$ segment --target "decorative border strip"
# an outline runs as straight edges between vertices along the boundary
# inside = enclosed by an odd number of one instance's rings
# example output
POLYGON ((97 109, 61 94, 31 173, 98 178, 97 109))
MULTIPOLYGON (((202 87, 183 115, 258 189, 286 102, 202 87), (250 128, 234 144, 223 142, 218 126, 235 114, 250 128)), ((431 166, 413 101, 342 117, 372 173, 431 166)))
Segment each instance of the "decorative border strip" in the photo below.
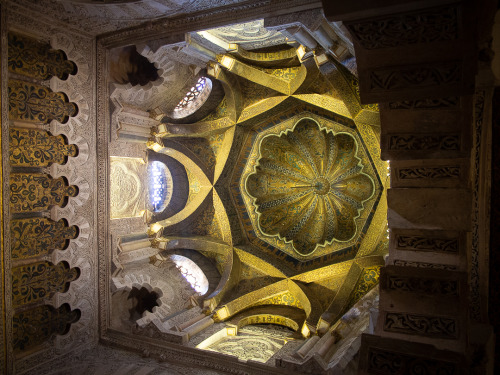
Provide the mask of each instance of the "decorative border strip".
POLYGON ((480 290, 480 267, 479 262, 480 254, 480 218, 482 211, 480 205, 480 187, 481 151, 483 131, 483 125, 485 105, 486 90, 476 90, 474 101, 473 141, 473 146, 471 152, 472 167, 471 165, 472 175, 472 237, 469 280, 470 289, 469 304, 469 308, 470 318, 479 322, 484 314, 483 307, 481 303, 480 290))
POLYGON ((110 48, 125 45, 156 41, 160 41, 164 44, 184 42, 184 33, 221 26, 254 19, 261 19, 263 14, 271 14, 275 16, 308 10, 322 7, 322 3, 317 0, 257 0, 236 4, 232 4, 208 10, 202 10, 191 14, 172 17, 110 33, 103 34, 98 39, 103 47, 110 48))
MULTIPOLYGON (((0 340, 2 343, 0 350, 0 372, 8 373, 9 371, 6 366, 9 362, 8 355, 11 344, 7 338, 6 293, 5 294, 6 266, 6 257, 10 248, 10 237, 4 235, 9 232, 9 222, 5 218, 9 217, 9 206, 4 202, 9 202, 9 189, 7 188, 9 179, 9 159, 2 157, 2 164, 0 172, 0 199, 1 203, 0 214, 0 239, 2 246, 0 257, 1 268, 0 275, 1 279, 0 286, 0 291, 2 294, 0 301, 1 314, 0 323, 0 340)), ((0 118, 0 153, 9 145, 8 132, 8 115, 7 101, 2 95, 7 92, 7 66, 6 62, 7 58, 7 53, 1 53, 0 56, 0 118)), ((0 51, 7 51, 7 38, 6 15, 5 6, 0 5, 0 51)))
MULTIPOLYGON (((12 325, 8 322, 12 321, 13 310, 11 307, 11 298, 10 289, 11 278, 9 277, 11 273, 10 248, 10 236, 5 234, 10 234, 10 205, 8 204, 10 196, 9 182, 10 170, 9 158, 2 157, 2 229, 1 227, 3 248, 2 261, 2 299, 1 303, 2 311, 2 325, 0 329, 4 339, 3 352, 0 361, 7 374, 13 372, 13 357, 12 340, 8 339, 12 336, 12 325)), ((7 53, 1 53, 1 91, 2 95, 1 106, 1 150, 8 150, 9 146, 9 132, 8 101, 4 99, 8 89, 8 76, 7 53)), ((3 5, 0 13, 1 50, 6 52, 8 50, 7 31, 7 10, 5 5, 3 5)))
POLYGON ((410 250, 413 251, 425 251, 447 253, 458 254, 460 246, 460 240, 458 237, 454 238, 444 238, 437 236, 430 236, 395 233, 395 249, 406 251, 410 250))
POLYGON ((108 114, 109 108, 109 94, 106 74, 107 70, 108 52, 99 42, 97 45, 97 65, 96 80, 97 84, 96 107, 96 141, 97 175, 105 178, 98 178, 97 185, 97 220, 98 264, 99 290, 104 291, 103 293, 99 293, 99 334, 101 337, 105 333, 109 326, 109 317, 105 306, 109 306, 110 300, 109 292, 110 286, 109 276, 110 266, 110 257, 107 252, 111 247, 110 239, 108 238, 109 210, 108 197, 109 193, 108 188, 108 178, 109 160, 108 151, 110 122, 111 118, 108 114))

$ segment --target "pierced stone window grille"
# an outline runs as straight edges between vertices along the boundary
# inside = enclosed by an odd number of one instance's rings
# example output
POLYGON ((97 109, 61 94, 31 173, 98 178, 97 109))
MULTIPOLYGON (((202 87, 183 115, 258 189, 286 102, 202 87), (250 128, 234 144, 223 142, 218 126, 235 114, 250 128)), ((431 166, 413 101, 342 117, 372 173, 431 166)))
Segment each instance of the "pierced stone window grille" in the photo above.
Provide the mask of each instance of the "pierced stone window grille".
POLYGON ((170 172, 166 166, 166 165, 158 161, 154 161, 150 164, 149 171, 149 199, 154 212, 160 212, 165 209, 170 201, 172 194, 172 178, 170 172))
POLYGON ((209 96, 212 90, 212 82, 209 78, 205 77, 200 77, 195 85, 189 90, 181 101, 177 104, 172 113, 172 118, 178 119, 186 117, 194 113, 205 103, 209 96))
POLYGON ((208 290, 209 285, 208 280, 204 273, 197 264, 190 259, 186 257, 178 255, 172 255, 171 259, 175 264, 177 268, 181 273, 185 279, 189 282, 193 289, 200 295, 204 295, 208 290))

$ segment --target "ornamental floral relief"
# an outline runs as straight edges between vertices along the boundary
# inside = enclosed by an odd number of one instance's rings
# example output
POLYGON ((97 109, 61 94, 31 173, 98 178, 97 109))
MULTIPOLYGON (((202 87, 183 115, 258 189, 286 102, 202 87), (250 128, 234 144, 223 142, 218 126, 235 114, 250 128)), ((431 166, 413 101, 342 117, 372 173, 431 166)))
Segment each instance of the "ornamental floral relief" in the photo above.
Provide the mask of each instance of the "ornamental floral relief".
POLYGON ((374 183, 368 175, 362 172, 363 166, 357 156, 357 143, 351 135, 346 133, 334 133, 321 128, 313 119, 301 119, 291 131, 282 132, 280 136, 272 135, 263 138, 259 147, 259 158, 253 174, 249 175, 246 181, 246 190, 254 200, 260 228, 264 233, 292 243, 295 251, 301 255, 310 255, 320 246, 333 241, 348 241, 355 236, 357 229, 355 220, 360 214, 364 204, 374 193, 374 183))

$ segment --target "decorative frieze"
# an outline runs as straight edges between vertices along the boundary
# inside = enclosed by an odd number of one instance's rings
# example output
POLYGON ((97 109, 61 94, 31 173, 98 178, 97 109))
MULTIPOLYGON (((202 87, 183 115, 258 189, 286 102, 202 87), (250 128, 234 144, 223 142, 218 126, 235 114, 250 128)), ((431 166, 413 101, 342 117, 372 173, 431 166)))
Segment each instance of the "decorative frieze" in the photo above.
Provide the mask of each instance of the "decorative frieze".
POLYGON ((460 166, 441 166, 439 167, 418 167, 396 168, 397 177, 401 180, 416 179, 438 179, 459 178, 461 170, 460 166))
POLYGON ((402 313, 386 312, 384 320, 384 331, 389 332, 401 333, 405 334, 427 336, 437 338, 454 339, 458 338, 458 323, 456 319, 449 317, 439 317, 408 313, 402 313))
POLYGON ((396 259, 393 264, 397 266, 407 266, 409 267, 428 268, 444 270, 448 270, 452 271, 457 270, 457 266, 452 265, 435 263, 421 262, 412 261, 396 259))
POLYGON ((410 66, 402 68, 393 68, 389 69, 385 68, 372 70, 370 74, 370 81, 369 90, 372 92, 378 92, 401 89, 410 90, 416 88, 425 88, 434 86, 460 84, 462 77, 462 67, 460 63, 456 62, 450 62, 438 65, 422 66, 410 66))
POLYGON ((399 276, 392 275, 387 277, 386 286, 389 290, 404 292, 421 293, 428 295, 439 295, 458 296, 459 292, 459 285, 457 280, 441 279, 399 276))
POLYGON ((389 110, 417 110, 440 109, 448 109, 457 108, 460 104, 460 97, 456 96, 450 96, 452 97, 440 98, 428 98, 413 100, 394 101, 388 103, 389 110))
POLYGON ((459 375, 459 363, 443 360, 433 359, 424 357, 409 355, 411 354, 402 353, 392 350, 370 347, 368 350, 368 358, 367 369, 370 374, 392 375, 397 374, 412 374, 410 375, 424 374, 459 375))
POLYGON ((426 251, 457 254, 459 250, 459 238, 453 238, 426 237, 421 235, 414 235, 396 234, 395 237, 396 248, 399 250, 426 251))
POLYGON ((454 151, 460 149, 460 134, 393 134, 388 137, 388 149, 398 151, 454 151))
POLYGON ((440 41, 450 41, 458 38, 458 9, 454 6, 403 14, 357 23, 348 24, 347 27, 363 48, 370 50, 375 49, 390 48, 416 44, 421 43, 428 43, 440 41))

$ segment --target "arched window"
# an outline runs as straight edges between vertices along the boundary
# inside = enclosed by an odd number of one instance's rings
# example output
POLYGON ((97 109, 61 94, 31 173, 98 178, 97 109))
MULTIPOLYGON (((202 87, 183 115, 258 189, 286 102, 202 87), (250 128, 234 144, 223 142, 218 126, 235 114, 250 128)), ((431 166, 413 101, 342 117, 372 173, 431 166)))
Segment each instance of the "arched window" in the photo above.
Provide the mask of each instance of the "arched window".
POLYGON ((178 119, 186 117, 192 114, 198 110, 206 101, 210 95, 212 88, 212 82, 209 78, 205 77, 200 77, 197 82, 188 92, 184 97, 177 105, 174 109, 171 118, 178 119))
POLYGON ((204 273, 197 264, 190 259, 186 257, 179 255, 171 255, 171 259, 187 281, 189 282, 195 291, 201 295, 203 295, 207 292, 209 287, 209 283, 207 278, 204 273))
POLYGON ((161 212, 167 207, 172 195, 172 178, 169 170, 166 165, 158 161, 154 161, 150 163, 148 170, 149 180, 149 202, 154 212, 161 212))

